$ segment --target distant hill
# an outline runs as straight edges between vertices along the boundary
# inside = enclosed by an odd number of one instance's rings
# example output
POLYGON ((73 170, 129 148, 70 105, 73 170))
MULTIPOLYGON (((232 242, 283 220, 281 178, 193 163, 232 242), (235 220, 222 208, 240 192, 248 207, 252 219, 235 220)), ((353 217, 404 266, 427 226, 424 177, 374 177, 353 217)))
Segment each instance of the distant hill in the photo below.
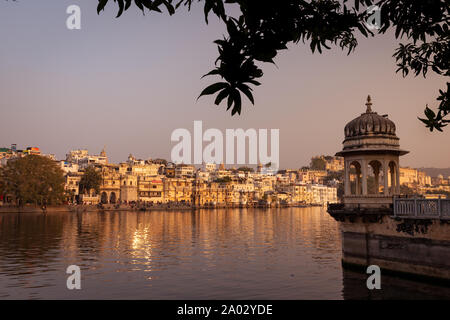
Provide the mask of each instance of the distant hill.
POLYGON ((426 173, 426 174, 432 177, 436 177, 440 174, 442 174, 446 179, 449 175, 450 177, 450 168, 418 168, 419 170, 427 172, 426 173))

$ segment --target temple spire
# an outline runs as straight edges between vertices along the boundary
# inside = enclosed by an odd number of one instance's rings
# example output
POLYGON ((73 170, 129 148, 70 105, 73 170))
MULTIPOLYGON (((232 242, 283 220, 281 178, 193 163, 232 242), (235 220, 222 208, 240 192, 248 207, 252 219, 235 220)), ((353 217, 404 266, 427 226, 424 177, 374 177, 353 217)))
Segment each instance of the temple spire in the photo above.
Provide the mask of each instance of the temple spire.
POLYGON ((366 113, 372 113, 372 109, 371 108, 372 104, 370 95, 368 95, 366 104, 365 105, 367 106, 366 113))
POLYGON ((106 157, 106 153, 105 148, 106 150, 106 146, 105 144, 100 154, 101 156, 106 157))

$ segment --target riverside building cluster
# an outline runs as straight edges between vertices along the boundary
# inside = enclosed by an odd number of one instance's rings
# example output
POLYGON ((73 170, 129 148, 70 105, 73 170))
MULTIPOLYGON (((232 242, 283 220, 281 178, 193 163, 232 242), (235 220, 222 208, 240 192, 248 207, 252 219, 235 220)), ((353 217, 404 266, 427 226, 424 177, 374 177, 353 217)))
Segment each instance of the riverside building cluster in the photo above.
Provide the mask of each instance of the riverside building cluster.
POLYGON ((227 169, 223 164, 219 165, 208 163, 199 168, 192 165, 170 163, 163 159, 153 159, 143 160, 137 159, 130 154, 126 162, 115 164, 109 163, 104 149, 99 155, 89 155, 87 150, 73 150, 67 156, 65 161, 61 161, 60 165, 66 176, 66 189, 79 201, 85 204, 112 204, 135 203, 155 205, 174 204, 201 207, 272 206, 315 205, 322 205, 338 202, 336 185, 339 181, 333 181, 334 185, 323 185, 323 178, 327 176, 326 171, 303 170, 282 170, 274 173, 261 164, 257 166, 256 170, 246 167, 227 169), (93 166, 102 174, 102 182, 99 193, 79 194, 78 184, 87 166, 93 166))
MULTIPOLYGON (((65 187, 70 203, 95 205, 102 204, 106 205, 137 204, 156 206, 180 205, 194 207, 310 206, 315 205, 321 206, 331 203, 338 203, 343 192, 343 174, 344 165, 343 158, 338 156, 320 156, 312 157, 310 166, 298 169, 271 171, 271 167, 260 164, 255 168, 243 167, 226 168, 223 164, 218 165, 210 163, 203 164, 200 168, 191 165, 171 163, 163 159, 151 159, 145 160, 137 159, 130 154, 127 161, 117 164, 110 163, 104 149, 97 155, 89 154, 88 150, 83 149, 70 151, 62 161, 56 160, 54 155, 43 155, 38 147, 29 147, 23 150, 18 150, 15 144, 9 148, 0 148, 0 166, 6 164, 8 160, 31 154, 45 156, 57 162, 65 175, 65 187), (98 193, 93 190, 84 194, 80 192, 79 183, 85 171, 90 165, 101 173, 102 182, 98 193)), ((429 197, 441 195, 443 191, 450 191, 449 180, 440 176, 431 178, 422 171, 411 168, 400 168, 400 184, 409 190, 429 197)))
MULTIPOLYGON (((192 165, 175 164, 162 159, 153 159, 143 160, 137 159, 130 154, 127 161, 117 164, 109 163, 105 150, 94 156, 84 149, 69 151, 64 161, 56 161, 53 156, 43 155, 38 152, 33 153, 51 158, 58 163, 65 176, 65 188, 71 203, 115 205, 125 204, 158 205, 180 205, 194 207, 212 207, 293 206, 324 205, 338 202, 337 190, 340 181, 336 179, 326 180, 329 170, 311 170, 307 168, 296 170, 281 170, 274 172, 270 167, 260 164, 255 168, 244 167, 236 168, 227 168, 222 164, 205 163, 199 169, 192 165), (99 192, 92 190, 84 194, 80 192, 79 183, 85 171, 90 165, 101 173, 102 180, 99 192)), ((4 147, 0 156, 4 166, 9 159, 27 155, 4 147)))

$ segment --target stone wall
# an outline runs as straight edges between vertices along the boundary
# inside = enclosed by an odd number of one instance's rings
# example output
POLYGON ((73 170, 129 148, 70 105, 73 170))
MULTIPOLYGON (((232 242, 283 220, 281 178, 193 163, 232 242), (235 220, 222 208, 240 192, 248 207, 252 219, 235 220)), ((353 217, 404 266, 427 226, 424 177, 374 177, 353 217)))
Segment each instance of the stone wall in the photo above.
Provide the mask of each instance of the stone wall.
POLYGON ((404 219, 396 219, 386 215, 379 217, 379 221, 368 222, 362 217, 346 219, 340 223, 342 235, 343 263, 365 266, 375 264, 386 270, 420 276, 450 280, 450 221, 443 221, 427 219, 418 220, 404 219))

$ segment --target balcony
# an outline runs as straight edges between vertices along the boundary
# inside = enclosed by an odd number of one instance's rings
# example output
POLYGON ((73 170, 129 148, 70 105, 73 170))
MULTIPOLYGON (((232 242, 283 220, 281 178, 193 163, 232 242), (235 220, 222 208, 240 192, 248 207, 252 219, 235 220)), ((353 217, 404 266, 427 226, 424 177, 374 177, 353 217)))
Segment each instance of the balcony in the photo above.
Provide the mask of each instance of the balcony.
POLYGON ((403 218, 428 219, 433 219, 450 220, 450 199, 434 199, 412 198, 394 198, 394 217, 403 218))

